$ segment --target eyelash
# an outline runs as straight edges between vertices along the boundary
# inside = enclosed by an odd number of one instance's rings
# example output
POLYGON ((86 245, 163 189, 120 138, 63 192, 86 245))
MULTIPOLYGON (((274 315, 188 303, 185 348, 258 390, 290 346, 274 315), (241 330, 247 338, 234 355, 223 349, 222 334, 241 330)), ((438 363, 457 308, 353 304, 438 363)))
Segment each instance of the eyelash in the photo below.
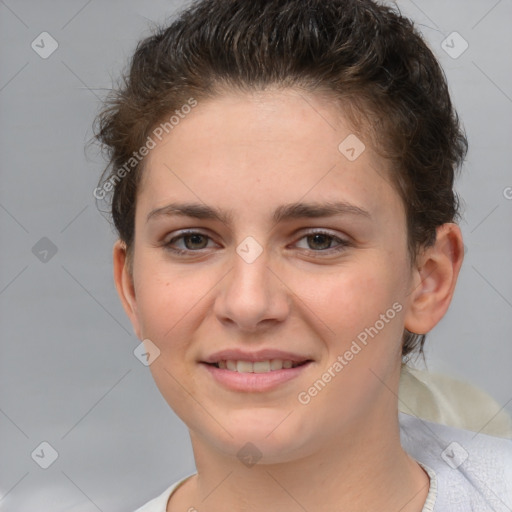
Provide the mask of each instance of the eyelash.
MULTIPOLYGON (((326 254, 330 255, 341 252, 351 245, 348 241, 335 236, 328 232, 320 230, 306 233, 295 243, 310 236, 323 235, 338 243, 337 247, 320 250, 304 249, 308 254, 312 254, 316 257, 321 257, 326 254)), ((181 239, 195 235, 199 235, 207 238, 211 241, 211 237, 199 231, 184 231, 178 236, 174 237, 164 244, 165 249, 177 255, 191 255, 191 253, 199 253, 207 248, 195 250, 191 249, 181 249, 173 247, 172 244, 181 239)))

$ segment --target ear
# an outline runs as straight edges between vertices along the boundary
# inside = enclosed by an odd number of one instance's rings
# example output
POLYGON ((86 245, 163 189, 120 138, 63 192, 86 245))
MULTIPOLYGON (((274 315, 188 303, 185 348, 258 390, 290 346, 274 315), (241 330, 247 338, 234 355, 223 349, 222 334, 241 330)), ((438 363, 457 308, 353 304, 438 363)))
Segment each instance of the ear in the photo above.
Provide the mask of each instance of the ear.
POLYGON ((141 328, 139 320, 133 277, 130 271, 127 255, 126 246, 120 239, 114 244, 113 251, 113 264, 115 285, 123 307, 132 324, 135 333, 138 338, 142 340, 141 333, 141 328))
POLYGON ((405 326, 409 331, 419 334, 426 334, 438 323, 445 314, 451 302, 464 255, 464 249, 461 231, 458 225, 454 223, 447 223, 437 228, 435 244, 427 248, 420 254, 413 270, 409 300, 409 305, 405 318, 405 326))

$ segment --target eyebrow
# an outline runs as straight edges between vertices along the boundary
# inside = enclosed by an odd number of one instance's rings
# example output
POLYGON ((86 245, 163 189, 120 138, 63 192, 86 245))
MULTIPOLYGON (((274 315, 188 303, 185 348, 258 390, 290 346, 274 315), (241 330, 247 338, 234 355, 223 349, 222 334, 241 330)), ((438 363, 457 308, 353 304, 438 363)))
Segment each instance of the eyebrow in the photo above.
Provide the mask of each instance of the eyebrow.
MULTIPOLYGON (((318 202, 308 203, 300 202, 283 205, 276 208, 272 216, 273 223, 277 224, 282 221, 305 218, 317 218, 334 216, 339 215, 353 215, 362 217, 371 218, 371 214, 366 210, 361 207, 342 201, 337 202, 317 203, 318 202)), ((234 216, 231 211, 223 211, 205 204, 195 203, 172 203, 163 207, 152 210, 147 217, 146 222, 161 217, 174 216, 184 216, 193 218, 219 221, 225 224, 231 224, 234 216)))

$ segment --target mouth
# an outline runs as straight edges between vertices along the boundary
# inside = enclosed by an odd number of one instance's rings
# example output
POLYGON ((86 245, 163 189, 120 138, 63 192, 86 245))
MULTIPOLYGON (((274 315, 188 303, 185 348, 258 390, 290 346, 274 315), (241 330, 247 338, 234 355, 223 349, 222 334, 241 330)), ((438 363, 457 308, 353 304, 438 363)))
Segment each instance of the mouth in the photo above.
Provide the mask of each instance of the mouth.
POLYGON ((232 392, 251 393, 260 393, 278 390, 287 383, 297 378, 315 362, 310 359, 299 361, 294 361, 287 359, 273 359, 256 361, 225 359, 213 362, 201 362, 200 366, 207 370, 206 375, 223 388, 232 392))
POLYGON ((305 365, 312 360, 297 361, 277 359, 270 359, 268 360, 257 361, 237 360, 220 360, 216 362, 209 363, 205 362, 208 365, 220 369, 241 373, 268 373, 285 369, 290 369, 305 365))

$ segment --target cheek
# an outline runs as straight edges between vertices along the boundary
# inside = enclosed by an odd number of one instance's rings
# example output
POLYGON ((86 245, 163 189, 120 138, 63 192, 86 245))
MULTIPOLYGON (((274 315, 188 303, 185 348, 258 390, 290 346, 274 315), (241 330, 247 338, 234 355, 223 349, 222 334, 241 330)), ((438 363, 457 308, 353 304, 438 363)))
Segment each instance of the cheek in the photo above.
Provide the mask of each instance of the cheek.
POLYGON ((198 277, 190 276, 167 272, 160 267, 148 266, 152 271, 143 270, 139 275, 140 286, 136 286, 136 290, 139 318, 143 330, 142 334, 157 344, 162 352, 170 349, 170 341, 173 340, 172 347, 175 351, 180 345, 178 333, 190 322, 194 315, 201 306, 201 299, 204 294, 205 287, 204 278, 200 286, 198 277))
POLYGON ((165 367, 174 374, 183 378, 195 361, 193 351, 189 350, 195 335, 205 322, 211 322, 215 295, 225 272, 216 271, 211 268, 204 268, 200 271, 193 265, 183 265, 178 269, 160 258, 156 261, 148 262, 140 267, 138 289, 136 282, 136 287, 139 321, 142 327, 142 335, 157 345, 161 353, 161 363, 165 362, 165 367))
POLYGON ((303 280, 304 300, 332 332, 345 341, 348 337, 357 335, 364 328, 374 324, 381 313, 385 313, 397 299, 397 287, 391 274, 391 270, 383 265, 365 265, 361 264, 339 269, 339 273, 303 280))
POLYGON ((190 344, 190 338, 196 327, 197 314, 202 311, 208 298, 204 290, 212 287, 205 288, 203 277, 201 286, 197 276, 170 273, 166 266, 146 265, 145 270, 139 273, 140 286, 136 289, 139 318, 142 328, 142 336, 151 340, 160 349, 160 355, 149 367, 153 378, 160 392, 171 408, 181 417, 186 417, 192 405, 187 390, 192 388, 191 381, 194 377, 187 350, 190 344))
POLYGON ((311 396, 311 408, 307 408, 310 418, 321 418, 317 427, 325 429, 325 424, 337 426, 339 422, 369 410, 379 396, 388 394, 392 384, 391 380, 400 361, 401 337, 403 326, 403 307, 401 303, 399 279, 394 266, 380 265, 351 266, 347 271, 321 280, 317 279, 308 283, 319 292, 309 295, 307 305, 316 315, 317 333, 328 332, 323 338, 327 353, 322 366, 308 388, 301 390, 311 396), (327 383, 324 388, 320 383, 315 379, 327 383), (332 408, 325 404, 338 404, 332 408), (329 326, 329 331, 319 325, 329 326))

